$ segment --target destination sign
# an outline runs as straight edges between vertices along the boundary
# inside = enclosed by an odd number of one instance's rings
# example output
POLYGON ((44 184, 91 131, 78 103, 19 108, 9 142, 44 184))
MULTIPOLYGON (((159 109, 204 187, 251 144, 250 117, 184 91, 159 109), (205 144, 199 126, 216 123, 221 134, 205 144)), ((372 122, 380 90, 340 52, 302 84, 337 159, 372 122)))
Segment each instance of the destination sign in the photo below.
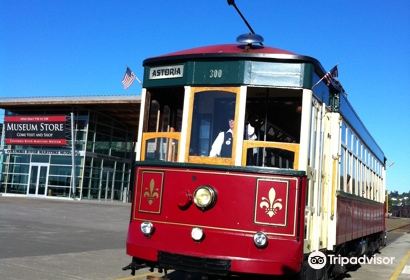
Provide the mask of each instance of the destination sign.
POLYGON ((184 65, 174 65, 172 66, 166 66, 150 68, 149 77, 149 79, 154 79, 152 80, 159 79, 166 79, 179 78, 183 77, 183 75, 184 65))

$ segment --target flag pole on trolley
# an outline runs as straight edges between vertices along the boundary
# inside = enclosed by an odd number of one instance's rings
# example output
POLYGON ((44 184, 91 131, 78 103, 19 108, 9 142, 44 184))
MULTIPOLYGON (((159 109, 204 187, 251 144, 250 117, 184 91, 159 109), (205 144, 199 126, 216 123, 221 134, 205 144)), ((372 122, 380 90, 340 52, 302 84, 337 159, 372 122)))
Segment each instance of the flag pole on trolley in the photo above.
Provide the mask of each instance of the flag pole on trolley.
POLYGON ((312 86, 312 89, 316 86, 323 80, 325 80, 328 86, 332 84, 334 80, 336 80, 338 77, 338 65, 336 65, 328 71, 321 79, 312 86))
POLYGON ((141 80, 137 77, 133 71, 127 66, 126 69, 124 76, 122 80, 122 82, 124 89, 128 89, 133 83, 136 79, 140 84, 142 84, 141 80))

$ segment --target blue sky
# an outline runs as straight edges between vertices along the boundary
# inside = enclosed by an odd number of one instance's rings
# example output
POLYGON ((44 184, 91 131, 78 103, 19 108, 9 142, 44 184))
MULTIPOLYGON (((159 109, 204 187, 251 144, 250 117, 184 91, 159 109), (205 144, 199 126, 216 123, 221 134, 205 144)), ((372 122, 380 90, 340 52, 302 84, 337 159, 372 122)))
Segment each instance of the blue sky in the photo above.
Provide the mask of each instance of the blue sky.
MULTIPOLYGON (((135 0, 112 1, 102 0, 1 0, 0 5, 0 97, 58 96, 116 94, 139 94, 141 87, 136 83, 127 90, 122 89, 121 80, 127 64, 141 79, 142 75, 142 62, 145 58, 175 51, 199 46, 226 43, 234 43, 237 36, 248 31, 235 11, 222 0, 139 1, 135 0)), ((388 189, 402 191, 410 191, 410 96, 408 88, 410 84, 410 1, 406 0, 335 0, 331 1, 319 0, 312 1, 294 0, 283 1, 263 0, 254 1, 236 0, 238 6, 248 19, 256 32, 264 36, 266 45, 280 48, 317 58, 327 70, 339 64, 339 77, 355 109, 386 155, 390 163, 394 163, 388 170, 388 189)))

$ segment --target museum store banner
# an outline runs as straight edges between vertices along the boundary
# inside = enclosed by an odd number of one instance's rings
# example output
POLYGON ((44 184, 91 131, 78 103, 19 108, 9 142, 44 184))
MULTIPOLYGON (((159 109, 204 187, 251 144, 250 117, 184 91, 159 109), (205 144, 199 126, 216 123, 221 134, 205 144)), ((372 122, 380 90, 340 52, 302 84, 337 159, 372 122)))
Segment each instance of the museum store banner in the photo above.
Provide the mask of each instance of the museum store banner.
POLYGON ((5 145, 31 145, 54 146, 62 146, 67 145, 66 132, 66 125, 67 117, 64 115, 51 115, 47 116, 5 116, 4 120, 5 122, 5 145))

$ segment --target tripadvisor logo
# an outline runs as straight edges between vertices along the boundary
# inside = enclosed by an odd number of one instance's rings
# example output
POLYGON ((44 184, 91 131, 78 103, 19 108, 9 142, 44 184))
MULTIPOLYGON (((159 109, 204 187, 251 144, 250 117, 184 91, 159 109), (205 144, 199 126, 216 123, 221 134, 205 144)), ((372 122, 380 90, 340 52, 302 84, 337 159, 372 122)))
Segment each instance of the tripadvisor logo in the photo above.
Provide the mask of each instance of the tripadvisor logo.
POLYGON ((319 251, 315 251, 311 253, 310 254, 308 258, 308 263, 311 268, 318 270, 318 269, 322 269, 326 265, 327 259, 325 254, 319 251))
POLYGON ((309 254, 308 263, 310 267, 317 270, 322 268, 326 266, 327 262, 331 265, 339 265, 343 266, 348 265, 354 265, 361 264, 359 265, 368 264, 393 264, 395 257, 389 257, 385 256, 385 257, 375 255, 371 256, 364 255, 359 257, 346 257, 339 255, 328 254, 328 258, 323 252, 315 251, 309 254))

